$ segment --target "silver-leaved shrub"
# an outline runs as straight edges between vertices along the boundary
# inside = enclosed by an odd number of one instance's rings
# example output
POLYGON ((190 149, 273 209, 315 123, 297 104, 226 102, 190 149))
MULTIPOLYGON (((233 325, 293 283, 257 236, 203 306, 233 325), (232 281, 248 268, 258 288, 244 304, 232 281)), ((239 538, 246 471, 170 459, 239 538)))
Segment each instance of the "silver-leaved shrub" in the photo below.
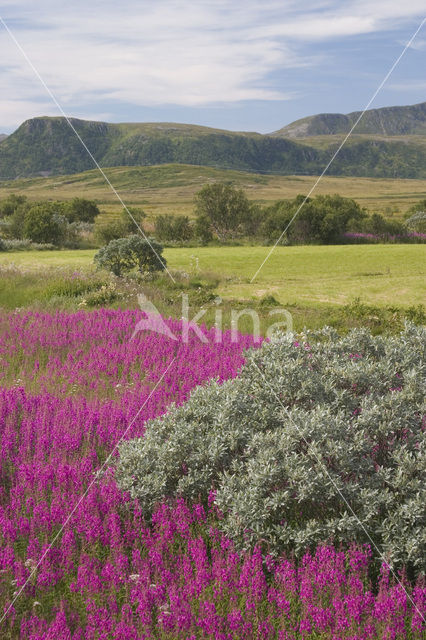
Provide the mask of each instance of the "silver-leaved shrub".
POLYGON ((263 540, 271 551, 293 550, 298 554, 321 541, 374 543, 389 561, 398 564, 403 562, 418 570, 424 570, 426 565, 425 372, 426 329, 409 325, 398 337, 372 337, 368 331, 358 329, 343 337, 328 329, 298 337, 283 335, 248 353, 239 377, 221 384, 215 382, 195 389, 186 405, 172 408, 165 416, 147 423, 145 437, 122 443, 115 474, 120 486, 139 500, 148 515, 159 501, 179 496, 205 501, 213 488, 216 503, 223 515, 221 526, 243 549, 263 540))

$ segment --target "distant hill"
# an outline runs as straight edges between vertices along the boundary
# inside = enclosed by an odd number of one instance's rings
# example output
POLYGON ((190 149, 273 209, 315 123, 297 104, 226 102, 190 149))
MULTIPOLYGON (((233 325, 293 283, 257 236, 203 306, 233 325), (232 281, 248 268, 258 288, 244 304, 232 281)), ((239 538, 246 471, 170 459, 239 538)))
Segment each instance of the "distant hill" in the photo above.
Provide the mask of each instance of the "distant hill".
MULTIPOLYGON (((322 172, 343 136, 358 116, 354 114, 325 114, 303 119, 272 134, 264 135, 252 132, 233 132, 194 125, 167 123, 126 123, 118 124, 72 119, 72 123, 101 167, 130 166, 148 166, 174 163, 212 167, 269 174, 294 175, 316 175, 322 172)), ((411 107, 394 107, 367 111, 359 125, 328 171, 329 175, 426 179, 426 103, 411 107)), ((13 133, 0 142, 0 180, 23 177, 74 174, 93 168, 93 162, 64 118, 58 117, 38 117, 26 121, 13 133)))
MULTIPOLYGON (((98 162, 104 167, 179 163, 256 171, 275 171, 279 173, 315 172, 320 163, 320 152, 289 140, 275 138, 255 133, 238 133, 197 126, 164 123, 128 124, 113 124, 72 119, 72 123, 98 162)), ((9 178, 39 175, 74 173, 93 168, 93 162, 64 118, 38 117, 25 122, 0 145, 0 178, 9 178)))
POLYGON ((0 134, 0 143, 3 140, 7 138, 7 134, 0 134))
MULTIPOLYGON (((366 111, 355 130, 355 134, 363 134, 393 136, 410 135, 426 135, 426 102, 410 106, 400 106, 379 108, 366 111)), ((291 138, 306 138, 311 136, 341 134, 348 133, 362 112, 358 111, 346 115, 329 113, 314 115, 296 121, 273 133, 273 136, 291 138)))

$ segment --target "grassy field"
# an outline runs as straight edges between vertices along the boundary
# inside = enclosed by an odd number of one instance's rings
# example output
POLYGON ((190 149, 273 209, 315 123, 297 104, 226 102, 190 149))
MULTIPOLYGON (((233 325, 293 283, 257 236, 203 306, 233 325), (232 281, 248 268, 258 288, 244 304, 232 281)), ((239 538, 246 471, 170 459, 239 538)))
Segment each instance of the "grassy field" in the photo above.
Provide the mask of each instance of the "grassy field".
MULTIPOLYGON (((104 170, 126 205, 141 206, 151 218, 160 213, 172 213, 192 215, 194 195, 204 184, 215 181, 228 181, 245 191, 250 199, 265 204, 284 198, 291 198, 301 193, 306 195, 317 179, 312 176, 288 176, 264 175, 187 165, 162 165, 149 167, 117 167, 104 170)), ((331 177, 326 176, 321 181, 313 194, 331 194, 335 193, 354 198, 371 212, 379 212, 399 218, 415 202, 426 197, 426 180, 331 177)), ((31 199, 49 200, 68 199, 78 196, 97 200, 105 212, 119 211, 121 206, 116 197, 106 183, 99 171, 95 170, 74 175, 42 178, 23 179, 0 183, 0 200, 11 193, 23 193, 31 199)))
MULTIPOLYGON (((184 271, 195 277, 211 274, 217 278, 216 292, 225 298, 244 300, 258 300, 272 294, 280 304, 329 305, 345 305, 358 298, 365 303, 381 306, 394 305, 402 308, 423 303, 426 298, 426 245, 351 245, 346 246, 314 246, 280 247, 276 249, 252 284, 251 279, 269 251, 268 247, 229 247, 183 248, 167 249, 165 253, 170 269, 184 271)), ((21 252, 0 254, 0 266, 13 263, 29 270, 52 267, 92 268, 94 250, 74 250, 69 251, 21 252)))

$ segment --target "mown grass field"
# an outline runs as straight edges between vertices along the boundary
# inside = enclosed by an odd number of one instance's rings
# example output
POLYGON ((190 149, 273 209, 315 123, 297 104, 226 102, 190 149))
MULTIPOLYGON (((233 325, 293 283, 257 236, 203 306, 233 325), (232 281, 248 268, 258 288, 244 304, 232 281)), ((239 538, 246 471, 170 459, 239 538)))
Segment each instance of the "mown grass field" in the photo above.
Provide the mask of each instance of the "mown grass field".
MULTIPOLYGON (((268 204, 280 199, 292 198, 301 193, 306 195, 317 179, 313 176, 291 176, 265 175, 188 165, 162 165, 158 166, 106 168, 105 172, 125 203, 132 206, 141 206, 151 218, 162 213, 170 213, 192 215, 194 195, 204 184, 215 181, 227 181, 244 190, 249 198, 262 204, 268 204)), ((371 212, 379 212, 399 218, 413 204, 426 196, 426 180, 357 178, 325 176, 315 190, 314 195, 338 193, 343 196, 354 198, 371 212)), ((0 199, 7 197, 10 193, 22 193, 34 200, 66 200, 77 196, 97 200, 105 213, 121 210, 121 205, 97 169, 74 175, 23 179, 0 183, 0 199)))
MULTIPOLYGON (((277 247, 252 284, 251 279, 269 252, 270 247, 229 247, 173 248, 165 250, 165 255, 171 270, 182 270, 193 276, 208 274, 217 275, 218 285, 215 291, 225 298, 257 300, 271 294, 280 304, 329 305, 345 305, 358 298, 367 304, 405 307, 424 303, 426 299, 426 245, 344 245, 338 246, 311 246, 277 247)), ((69 251, 21 252, 0 254, 0 265, 15 264, 26 268, 57 267, 93 268, 94 250, 74 250, 69 251)))
POLYGON ((172 249, 165 252, 172 268, 185 269, 195 259, 190 256, 197 256, 200 271, 212 271, 222 276, 219 293, 227 297, 246 298, 252 297, 257 298, 271 294, 281 303, 301 302, 308 303, 345 304, 356 298, 370 304, 406 306, 424 302, 426 298, 426 249, 424 245, 352 245, 348 246, 313 246, 277 247, 252 284, 250 281, 271 249, 266 247, 234 247, 187 249, 172 249))

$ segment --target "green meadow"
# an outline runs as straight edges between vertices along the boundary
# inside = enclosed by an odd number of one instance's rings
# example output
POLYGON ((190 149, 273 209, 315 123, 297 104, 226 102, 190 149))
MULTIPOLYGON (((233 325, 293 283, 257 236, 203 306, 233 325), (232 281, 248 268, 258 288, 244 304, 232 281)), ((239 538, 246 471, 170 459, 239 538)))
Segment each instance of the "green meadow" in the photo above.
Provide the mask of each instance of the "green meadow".
MULTIPOLYGON (((426 245, 400 245, 354 245, 277 247, 266 262, 253 282, 250 281, 270 251, 270 247, 249 246, 237 247, 169 248, 164 251, 170 270, 187 272, 192 278, 207 275, 216 280, 215 292, 225 298, 243 300, 260 300, 271 294, 279 304, 328 305, 346 305, 357 299, 364 303, 379 306, 393 305, 403 308, 424 303, 426 299, 426 245)), ((0 254, 0 265, 15 265, 27 271, 60 267, 93 270, 93 250, 61 250, 57 251, 37 251, 6 253, 0 254)))
POLYGON ((270 294, 281 303, 308 303, 345 304, 357 298, 368 304, 407 306, 424 302, 426 298, 426 245, 341 245, 337 246, 309 246, 277 247, 263 266, 253 282, 249 282, 269 253, 271 247, 234 247, 183 249, 179 248, 166 250, 165 255, 173 269, 186 269, 198 259, 198 267, 201 272, 212 272, 221 276, 219 293, 225 297, 242 298, 260 298, 270 294))

